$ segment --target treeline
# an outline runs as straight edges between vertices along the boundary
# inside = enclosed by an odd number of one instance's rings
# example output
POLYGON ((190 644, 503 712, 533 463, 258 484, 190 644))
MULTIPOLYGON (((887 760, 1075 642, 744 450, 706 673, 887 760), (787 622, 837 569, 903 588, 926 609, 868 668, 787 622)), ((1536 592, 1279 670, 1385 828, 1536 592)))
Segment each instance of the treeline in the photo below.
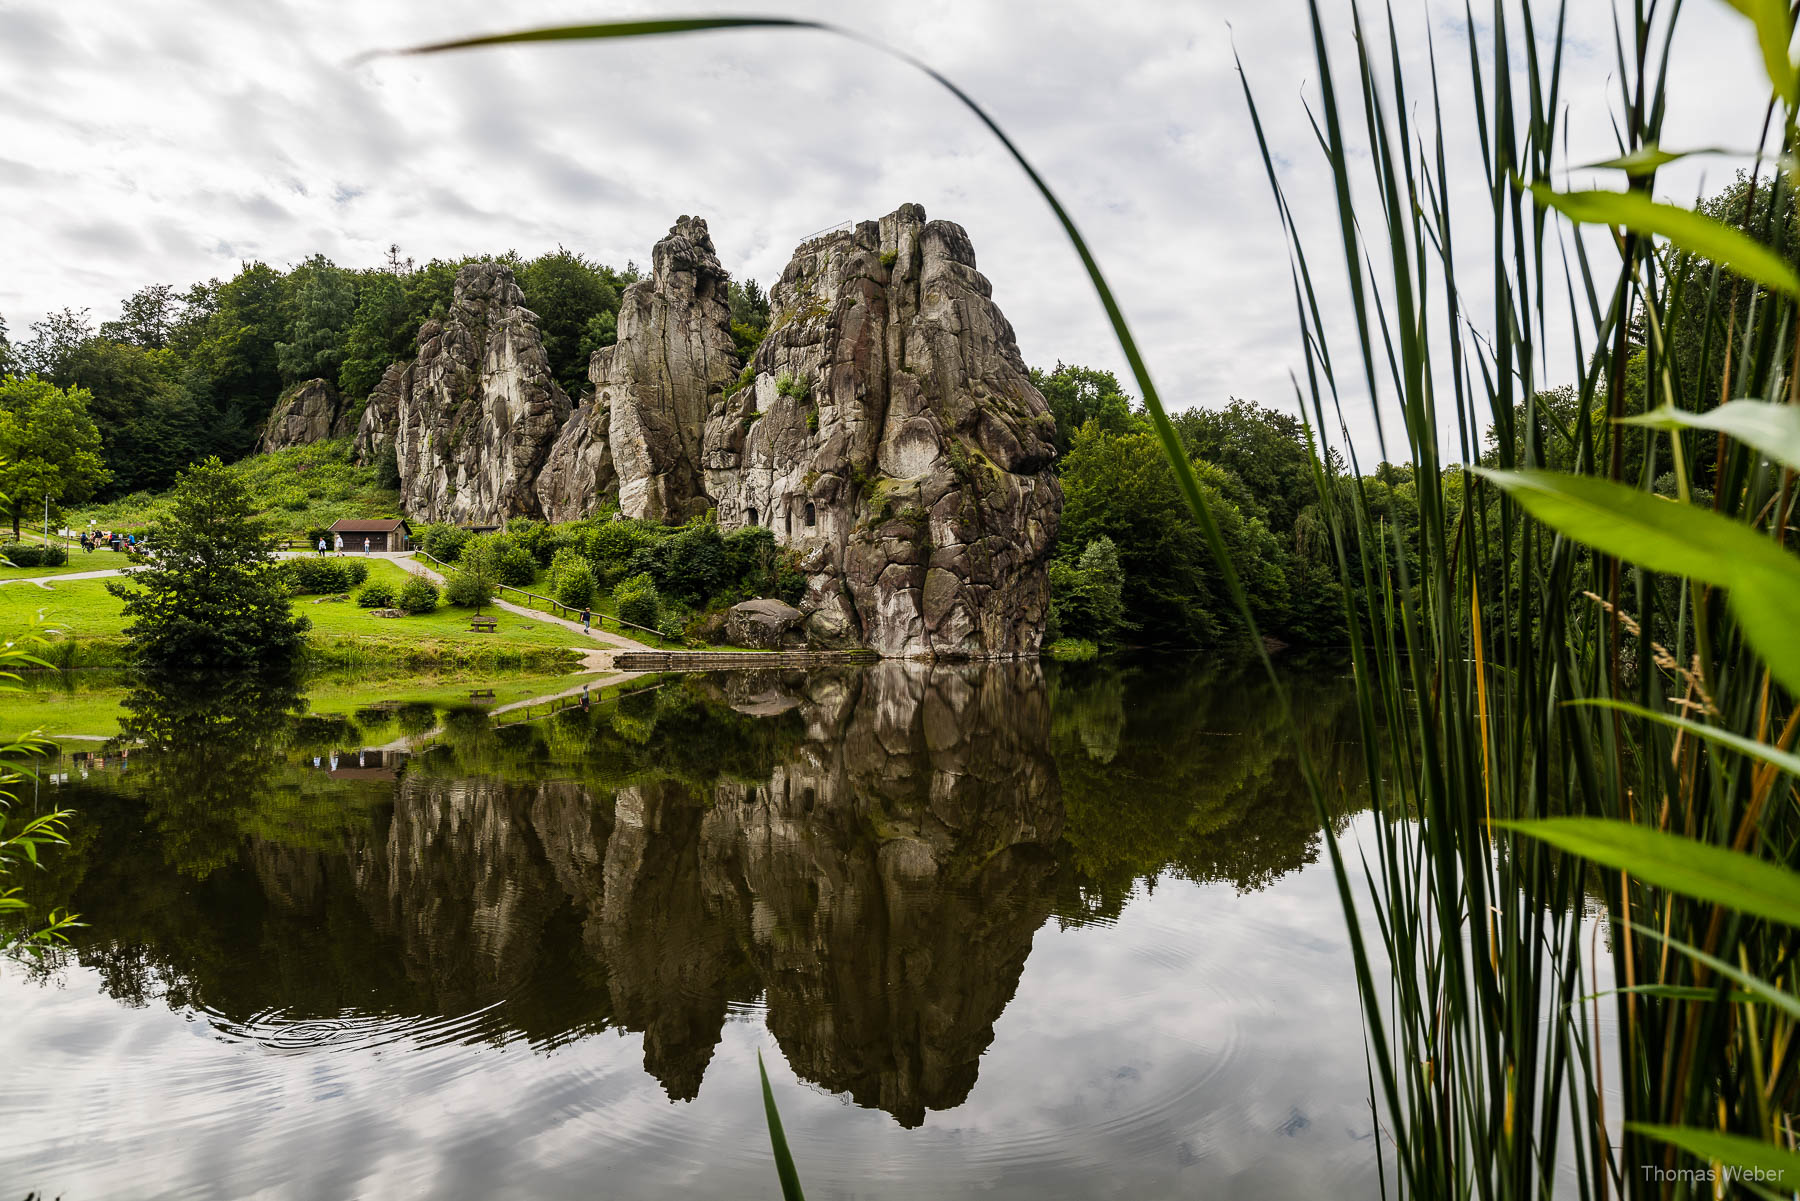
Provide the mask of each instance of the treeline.
MULTIPOLYGON (((1055 417, 1064 507, 1051 575, 1053 609, 1047 641, 1065 638, 1108 644, 1206 646, 1229 641, 1237 635, 1234 606, 1148 418, 1110 372, 1060 364, 1053 370, 1032 372, 1055 417)), ((1340 640, 1342 604, 1325 523, 1319 516, 1313 454, 1304 425, 1298 419, 1235 397, 1222 409, 1192 409, 1172 419, 1221 528, 1263 631, 1289 642, 1324 643, 1340 640)), ((1335 479, 1343 473, 1335 455, 1327 454, 1324 470, 1335 479)))
MULTIPOLYGON (((448 313, 457 272, 475 257, 416 264, 393 247, 383 266, 353 270, 317 254, 283 272, 262 262, 247 262, 231 280, 213 279, 181 289, 163 283, 141 288, 123 301, 118 319, 94 325, 88 309, 65 309, 31 325, 30 337, 13 345, 0 318, 0 376, 37 377, 69 392, 95 425, 105 479, 94 486, 100 498, 168 487, 181 467, 214 454, 228 462, 249 454, 281 393, 298 382, 321 377, 335 383, 353 404, 363 401, 390 363, 417 354, 416 334, 423 321, 448 313)), ((620 270, 561 248, 529 260, 511 252, 489 258, 511 265, 528 307, 538 314, 552 371, 571 396, 582 392, 592 351, 615 342, 621 293, 641 275, 634 263, 620 270)), ((767 323, 767 299, 753 281, 732 289, 733 330, 740 345, 753 349, 767 323)))

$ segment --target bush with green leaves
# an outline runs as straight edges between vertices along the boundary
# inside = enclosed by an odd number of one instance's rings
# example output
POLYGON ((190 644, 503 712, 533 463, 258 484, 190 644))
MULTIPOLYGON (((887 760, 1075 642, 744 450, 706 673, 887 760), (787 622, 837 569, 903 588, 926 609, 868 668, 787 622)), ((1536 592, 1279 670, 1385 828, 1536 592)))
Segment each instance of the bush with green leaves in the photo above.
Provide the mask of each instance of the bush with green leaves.
POLYGON ((558 532, 556 528, 536 519, 520 517, 509 520, 505 533, 513 542, 531 555, 537 566, 547 568, 555 551, 558 532))
POLYGON ((661 591, 690 604, 700 604, 723 590, 730 580, 730 569, 722 536, 715 524, 704 522, 684 527, 672 535, 637 552, 626 566, 630 574, 649 574, 661 591))
POLYGON ((397 597, 397 591, 391 584, 381 581, 375 581, 364 585, 356 594, 356 603, 361 608, 395 608, 397 597))
POLYGON ((5 556, 15 567, 24 568, 63 566, 69 561, 66 547, 21 543, 5 546, 5 556))
POLYGON ((435 523, 425 527, 418 535, 417 544, 430 557, 444 563, 453 563, 457 561, 466 545, 474 535, 469 530, 446 523, 435 523))
POLYGON ((310 594, 327 595, 348 592, 362 583, 367 578, 368 566, 366 560, 346 557, 300 557, 287 560, 281 565, 282 574, 289 580, 292 592, 297 595, 310 594))
POLYGON ((466 570, 452 570, 447 574, 444 596, 448 603, 458 607, 478 609, 492 601, 493 592, 491 583, 477 572, 466 570))
POLYGON ((431 612, 437 607, 439 599, 439 589, 430 581, 421 576, 412 575, 400 589, 395 599, 395 606, 409 614, 418 615, 431 612))
POLYGON ((645 572, 624 579, 615 589, 613 595, 619 618, 632 625, 652 629, 656 628, 660 616, 661 600, 654 580, 645 572))
POLYGON ((597 593, 597 583, 587 560, 574 547, 557 551, 549 568, 555 599, 566 605, 580 607, 591 605, 597 593))
POLYGON ((658 542, 667 535, 666 529, 653 523, 631 520, 610 520, 593 524, 581 535, 581 548, 600 581, 612 583, 626 574, 626 566, 637 552, 658 542))

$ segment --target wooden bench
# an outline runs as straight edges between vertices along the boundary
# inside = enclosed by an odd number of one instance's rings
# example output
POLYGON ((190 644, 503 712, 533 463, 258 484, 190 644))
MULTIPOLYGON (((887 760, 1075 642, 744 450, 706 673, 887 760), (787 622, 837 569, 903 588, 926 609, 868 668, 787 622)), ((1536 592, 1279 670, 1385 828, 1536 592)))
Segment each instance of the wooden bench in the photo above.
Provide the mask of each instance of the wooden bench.
POLYGON ((485 617, 475 617, 471 619, 470 627, 473 632, 494 632, 496 628, 496 619, 485 617))
POLYGON ((470 699, 493 699, 496 692, 492 689, 479 689, 471 691, 470 695, 470 699))

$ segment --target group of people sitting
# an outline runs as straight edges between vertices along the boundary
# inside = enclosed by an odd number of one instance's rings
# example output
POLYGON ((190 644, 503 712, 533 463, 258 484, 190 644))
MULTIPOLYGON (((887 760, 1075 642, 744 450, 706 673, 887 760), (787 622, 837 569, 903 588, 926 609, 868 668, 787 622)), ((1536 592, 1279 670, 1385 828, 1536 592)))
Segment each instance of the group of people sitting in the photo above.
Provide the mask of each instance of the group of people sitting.
POLYGON ((92 553, 103 545, 115 552, 136 553, 140 545, 134 532, 122 535, 116 531, 82 531, 79 539, 82 549, 88 553, 92 553))

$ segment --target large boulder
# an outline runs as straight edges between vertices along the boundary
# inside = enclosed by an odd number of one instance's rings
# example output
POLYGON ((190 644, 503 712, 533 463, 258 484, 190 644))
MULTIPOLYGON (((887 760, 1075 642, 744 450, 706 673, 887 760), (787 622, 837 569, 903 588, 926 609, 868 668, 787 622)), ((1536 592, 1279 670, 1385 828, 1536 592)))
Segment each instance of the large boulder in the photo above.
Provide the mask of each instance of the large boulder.
POLYGON ((596 395, 562 431, 538 485, 539 503, 550 520, 568 520, 587 515, 616 489, 620 509, 629 517, 678 522, 709 508, 702 477, 702 436, 708 412, 740 370, 730 330, 728 278, 718 259, 704 219, 682 215, 654 249, 652 274, 628 288, 621 299, 617 343, 595 352, 589 368, 596 395))
POLYGON ((282 394, 269 418, 258 446, 258 453, 269 453, 309 444, 343 435, 343 403, 337 389, 326 379, 312 379, 295 385, 282 394))
POLYGON ((510 269, 499 262, 476 262, 463 267, 456 278, 452 308, 444 321, 426 321, 419 332, 419 358, 398 380, 393 437, 405 511, 415 519, 477 525, 503 524, 509 517, 542 515, 535 485, 551 448, 570 413, 570 402, 552 375, 535 314, 528 310, 510 269))
POLYGON ((802 639, 790 636, 804 619, 804 615, 797 609, 775 598, 758 598, 739 603, 730 609, 726 621, 726 636, 731 645, 761 649, 778 649, 793 643, 802 643, 802 639))
POLYGON ((768 524, 779 542, 798 551, 808 582, 802 605, 811 642, 823 645, 864 645, 890 657, 959 658, 1028 656, 1037 653, 1048 608, 1047 559, 1059 522, 1062 491, 1052 468, 1054 420, 1020 357, 1012 328, 994 303, 965 230, 908 204, 889 216, 811 240, 799 247, 772 293, 771 329, 755 356, 753 382, 715 405, 704 432, 705 485, 724 528, 768 524))

